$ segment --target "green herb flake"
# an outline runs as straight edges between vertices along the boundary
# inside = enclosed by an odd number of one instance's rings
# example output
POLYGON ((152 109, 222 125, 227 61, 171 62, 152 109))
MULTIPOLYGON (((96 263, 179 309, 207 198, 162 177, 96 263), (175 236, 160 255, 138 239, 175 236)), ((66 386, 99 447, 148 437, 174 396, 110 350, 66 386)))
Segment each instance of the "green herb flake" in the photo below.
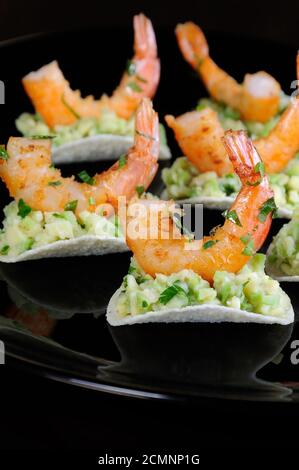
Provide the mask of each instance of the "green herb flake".
POLYGON ((20 199, 18 202, 18 216, 22 217, 20 218, 24 218, 32 211, 31 207, 30 207, 25 203, 23 199, 20 199))
POLYGON ((139 75, 136 75, 136 79, 141 82, 143 83, 147 83, 148 81, 144 78, 139 75))
POLYGON ((51 186, 56 187, 61 185, 63 183, 60 181, 52 181, 48 182, 48 185, 51 186))
POLYGON ((128 60, 126 66, 126 71, 129 76, 133 76, 136 72, 136 65, 132 60, 128 60))
POLYGON ((63 103, 70 112, 78 119, 82 118, 81 117, 65 100, 64 93, 61 98, 62 103, 63 103))
POLYGON ((75 212, 76 208, 77 208, 78 200, 73 200, 66 204, 64 210, 67 211, 71 211, 75 212))
POLYGON ((173 221, 178 229, 186 236, 189 240, 190 241, 194 239, 194 236, 192 232, 191 232, 182 224, 180 215, 175 213, 174 215, 173 213, 173 221))
POLYGON ((1 145, 0 148, 0 159, 4 160, 8 160, 9 156, 7 150, 6 151, 5 146, 1 145))
POLYGON ((95 183, 95 178, 91 177, 87 172, 87 171, 84 170, 79 173, 78 172, 78 177, 85 183, 89 185, 94 185, 95 183))
POLYGON ((127 162, 127 158, 126 154, 122 154, 119 159, 118 162, 118 169, 119 169, 123 168, 126 164, 127 162))
POLYGON ((236 211, 234 210, 229 211, 227 210, 222 214, 226 219, 239 226, 242 227, 241 221, 240 220, 238 216, 236 211))
POLYGON ((89 197, 89 201, 88 199, 89 203, 89 205, 93 206, 97 203, 95 203, 95 199, 93 197, 89 197))
POLYGON ((218 241, 219 240, 210 240, 206 242, 203 245, 203 249, 205 250, 215 245, 218 241))
POLYGON ((167 288, 161 293, 159 298, 159 302, 165 305, 174 297, 178 294, 182 293, 182 294, 186 295, 185 291, 179 285, 176 281, 173 285, 167 288))
POLYGON ((267 216, 271 213, 275 213, 277 209, 277 207, 275 203, 274 197, 272 197, 265 201, 259 209, 258 220, 263 223, 266 221, 267 216))
POLYGON ((64 215, 59 213, 53 213, 53 217, 61 219, 65 219, 64 215))
POLYGON ((140 185, 142 186, 137 186, 136 189, 136 191, 139 197, 145 192, 145 190, 144 186, 140 185))
POLYGON ((30 139, 35 140, 46 140, 53 139, 57 136, 53 135, 34 135, 30 136, 30 139))
POLYGON ((1 248, 0 253, 2 255, 7 255, 10 248, 10 246, 8 245, 6 245, 1 248))
POLYGON ((136 269, 135 267, 130 265, 128 270, 128 274, 132 274, 133 273, 137 270, 136 269))
POLYGON ((254 243, 253 239, 251 239, 247 244, 243 251, 242 252, 243 255, 248 256, 253 256, 255 254, 254 243))
POLYGON ((254 170, 255 171, 253 172, 261 174, 260 175, 262 179, 263 178, 265 174, 265 167, 263 162, 259 162, 255 165, 254 170))
POLYGON ((130 82, 127 84, 127 88, 128 87, 132 89, 132 91, 140 93, 141 91, 142 93, 142 88, 135 82, 130 82))
POLYGON ((142 301, 142 308, 147 308, 149 304, 145 301, 142 301))

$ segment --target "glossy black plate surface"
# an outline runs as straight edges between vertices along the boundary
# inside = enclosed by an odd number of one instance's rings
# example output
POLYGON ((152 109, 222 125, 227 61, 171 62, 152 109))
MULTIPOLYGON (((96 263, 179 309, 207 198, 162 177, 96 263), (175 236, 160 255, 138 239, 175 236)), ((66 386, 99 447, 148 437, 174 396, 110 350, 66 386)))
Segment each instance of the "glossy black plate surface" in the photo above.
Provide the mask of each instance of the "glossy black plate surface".
MULTIPOLYGON (((293 343, 299 335, 297 323, 287 326, 246 325, 230 324, 141 325, 112 328, 106 323, 105 314, 107 302, 127 272, 130 253, 100 257, 43 260, 0 266, 0 337, 5 343, 8 362, 12 358, 28 368, 56 379, 87 387, 124 395, 168 399, 224 398, 238 400, 298 402, 298 390, 296 356, 293 343)), ((128 30, 106 30, 44 36, 4 44, 0 49, 1 64, 10 64, 3 68, 2 78, 6 89, 6 104, 0 107, 1 138, 4 143, 9 135, 15 134, 14 119, 23 111, 31 109, 20 83, 20 78, 26 73, 54 59, 58 59, 67 78, 71 81, 72 87, 81 89, 84 94, 92 93, 99 97, 103 91, 109 93, 115 87, 131 51, 132 33, 128 30)), ((288 93, 295 73, 295 50, 275 44, 250 41, 241 38, 209 36, 213 58, 240 81, 245 73, 264 69, 275 75, 288 93), (277 57, 283 58, 283 68, 277 57)), ((194 107, 198 98, 205 95, 202 85, 180 56, 172 32, 159 31, 158 37, 162 68, 161 85, 154 103, 162 118, 165 113, 178 114, 194 107)), ((62 173, 68 175, 85 169, 90 173, 104 169, 109 163, 64 166, 62 173)), ((221 221, 219 211, 204 211, 204 232, 221 221)), ((292 299, 295 310, 298 311, 296 285, 285 285, 292 299)), ((7 204, 8 197, 6 189, 0 185, 1 207, 7 204)), ((151 190, 158 193, 162 187, 158 176, 151 190)), ((169 132, 170 146, 175 156, 180 155, 169 132)), ((283 221, 274 221, 272 234, 277 232, 283 221)))

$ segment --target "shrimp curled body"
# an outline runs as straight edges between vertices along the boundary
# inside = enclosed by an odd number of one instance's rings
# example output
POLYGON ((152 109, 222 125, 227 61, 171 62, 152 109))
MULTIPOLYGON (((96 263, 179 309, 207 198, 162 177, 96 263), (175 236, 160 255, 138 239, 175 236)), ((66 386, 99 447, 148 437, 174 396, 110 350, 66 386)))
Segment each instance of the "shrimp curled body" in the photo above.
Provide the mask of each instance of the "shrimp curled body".
MULTIPOLYGON (((251 239, 254 249, 258 250, 263 243, 269 231, 271 223, 271 214, 267 215, 262 222, 259 217, 261 207, 274 196, 266 175, 261 176, 255 172, 256 166, 261 160, 252 143, 243 131, 227 131, 224 138, 224 144, 236 172, 241 179, 242 187, 230 210, 231 213, 237 214, 238 223, 234 223, 231 219, 227 218, 223 226, 216 229, 212 235, 204 237, 202 241, 195 241, 187 242, 183 236, 173 237, 170 232, 167 240, 164 233, 154 239, 142 239, 130 236, 130 231, 127 231, 127 242, 142 269, 147 273, 154 276, 158 273, 169 275, 184 269, 190 269, 197 273, 212 284, 214 274, 218 270, 224 270, 235 273, 243 267, 249 258, 244 250, 244 238, 251 239), (207 241, 209 246, 205 249, 207 241)), ((128 222, 131 223, 130 216, 128 222)))
POLYGON ((254 74, 246 74, 242 85, 238 83, 215 63, 209 55, 209 48, 205 37, 202 31, 198 26, 191 22, 178 25, 176 29, 177 40, 181 51, 186 61, 197 71, 209 92, 212 97, 216 100, 224 103, 239 111, 243 120, 253 121, 266 122, 277 113, 279 105, 281 89, 279 83, 271 76, 263 70, 254 74))
POLYGON ((158 167, 157 161, 159 152, 159 128, 158 115, 154 112, 150 100, 144 98, 140 104, 135 117, 135 128, 136 132, 134 144, 122 161, 116 162, 106 171, 93 177, 92 184, 78 182, 72 177, 63 178, 59 169, 51 167, 51 141, 42 139, 10 138, 7 147, 8 160, 0 160, 0 177, 6 185, 11 196, 18 200, 23 199, 32 209, 44 211, 63 211, 69 202, 76 201, 76 213, 86 210, 93 211, 99 206, 110 203, 117 210, 118 197, 125 196, 129 199, 136 194, 137 185, 147 189, 156 174, 158 167))
POLYGON ((110 98, 105 94, 97 101, 92 95, 82 99, 80 92, 72 90, 60 69, 56 60, 25 76, 22 81, 26 92, 31 100, 34 107, 51 129, 56 125, 69 125, 75 122, 80 117, 99 117, 103 109, 113 110, 120 118, 129 119, 136 110, 142 98, 147 97, 152 98, 156 91, 160 76, 160 62, 157 56, 157 48, 155 34, 150 20, 142 14, 134 16, 134 29, 135 33, 134 46, 134 56, 128 69, 124 74, 119 85, 110 98))

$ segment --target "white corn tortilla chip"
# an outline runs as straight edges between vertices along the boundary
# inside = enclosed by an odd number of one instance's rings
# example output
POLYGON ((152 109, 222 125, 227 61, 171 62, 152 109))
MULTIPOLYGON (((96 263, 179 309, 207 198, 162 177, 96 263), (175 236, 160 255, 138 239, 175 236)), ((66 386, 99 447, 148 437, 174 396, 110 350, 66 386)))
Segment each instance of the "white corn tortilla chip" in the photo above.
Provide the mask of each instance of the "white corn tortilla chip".
MULTIPOLYGON (((224 197, 196 196, 198 197, 194 197, 183 199, 175 200, 175 203, 182 204, 186 203, 193 204, 203 204, 205 208, 210 209, 220 210, 224 210, 229 209, 234 201, 234 198, 228 196, 224 197)), ((291 219, 292 217, 293 211, 285 208, 278 208, 277 215, 278 218, 282 218, 291 219)), ((161 194, 160 198, 165 200, 169 199, 166 189, 161 194)))
POLYGON ((117 314, 116 309, 117 300, 121 291, 119 288, 112 297, 109 302, 106 315, 108 323, 113 326, 131 325, 141 323, 163 323, 186 322, 202 322, 215 323, 222 322, 245 323, 279 324, 284 325, 291 324, 294 320, 294 312, 292 306, 283 318, 258 314, 253 313, 228 307, 211 304, 197 305, 174 309, 168 309, 137 315, 124 317, 120 318, 117 314))
MULTIPOLYGON (((53 148, 52 159, 54 164, 78 163, 86 161, 113 160, 117 160, 122 154, 126 153, 133 144, 133 138, 126 136, 120 136, 109 134, 102 134, 84 138, 58 146, 53 148)), ((171 158, 171 153, 167 145, 161 145, 159 160, 167 160, 171 158)))
POLYGON ((15 257, 9 257, 9 255, 0 255, 0 262, 9 263, 14 263, 22 261, 46 258, 79 256, 102 255, 127 251, 129 250, 123 239, 114 237, 107 237, 92 235, 85 235, 73 239, 65 240, 61 240, 42 246, 28 250, 15 257))

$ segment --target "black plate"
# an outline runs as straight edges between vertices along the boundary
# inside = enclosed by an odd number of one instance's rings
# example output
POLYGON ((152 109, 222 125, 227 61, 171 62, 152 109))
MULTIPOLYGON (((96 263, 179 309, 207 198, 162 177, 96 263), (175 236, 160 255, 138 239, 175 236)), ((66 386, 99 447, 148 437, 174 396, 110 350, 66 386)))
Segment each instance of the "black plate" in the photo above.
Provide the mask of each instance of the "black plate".
MULTIPOLYGON (((86 387, 124 395, 176 400, 207 397, 240 400, 298 402, 296 356, 293 342, 297 336, 298 325, 280 326, 226 324, 144 325, 112 328, 107 325, 104 314, 108 300, 127 272, 130 254, 121 254, 102 257, 40 260, 12 265, 1 265, 0 297, 1 301, 0 335, 5 344, 8 361, 17 361, 25 367, 53 378, 86 387)), ((100 96, 102 92, 112 91, 131 52, 131 31, 110 29, 106 31, 85 31, 24 39, 3 44, 0 48, 1 63, 8 65, 2 68, 2 76, 6 89, 6 104, 0 107, 0 123, 2 141, 15 134, 14 119, 22 112, 31 109, 20 83, 22 75, 54 59, 58 59, 67 78, 86 95, 90 93, 100 96)), ((263 69, 273 74, 282 84, 287 92, 295 73, 295 50, 279 45, 226 36, 209 36, 213 57, 240 81, 245 73, 263 69), (276 57, 283 58, 284 67, 276 57)), ((172 32, 159 31, 158 37, 162 68, 161 85, 154 103, 162 118, 165 113, 178 114, 194 107, 197 99, 206 93, 200 82, 180 56, 172 32)), ((109 164, 70 165, 62 168, 63 174, 73 174, 84 168, 90 172, 100 171, 109 164)), ((205 232, 219 222, 219 211, 204 211, 205 232)), ((297 311, 296 285, 285 285, 297 311)), ((8 198, 6 189, 1 185, 1 207, 8 203, 8 198)), ((175 156, 180 155, 170 132, 169 141, 175 156)), ((161 186, 159 175, 151 190, 158 193, 161 186)), ((281 221, 273 225, 273 234, 280 228, 281 221)))

